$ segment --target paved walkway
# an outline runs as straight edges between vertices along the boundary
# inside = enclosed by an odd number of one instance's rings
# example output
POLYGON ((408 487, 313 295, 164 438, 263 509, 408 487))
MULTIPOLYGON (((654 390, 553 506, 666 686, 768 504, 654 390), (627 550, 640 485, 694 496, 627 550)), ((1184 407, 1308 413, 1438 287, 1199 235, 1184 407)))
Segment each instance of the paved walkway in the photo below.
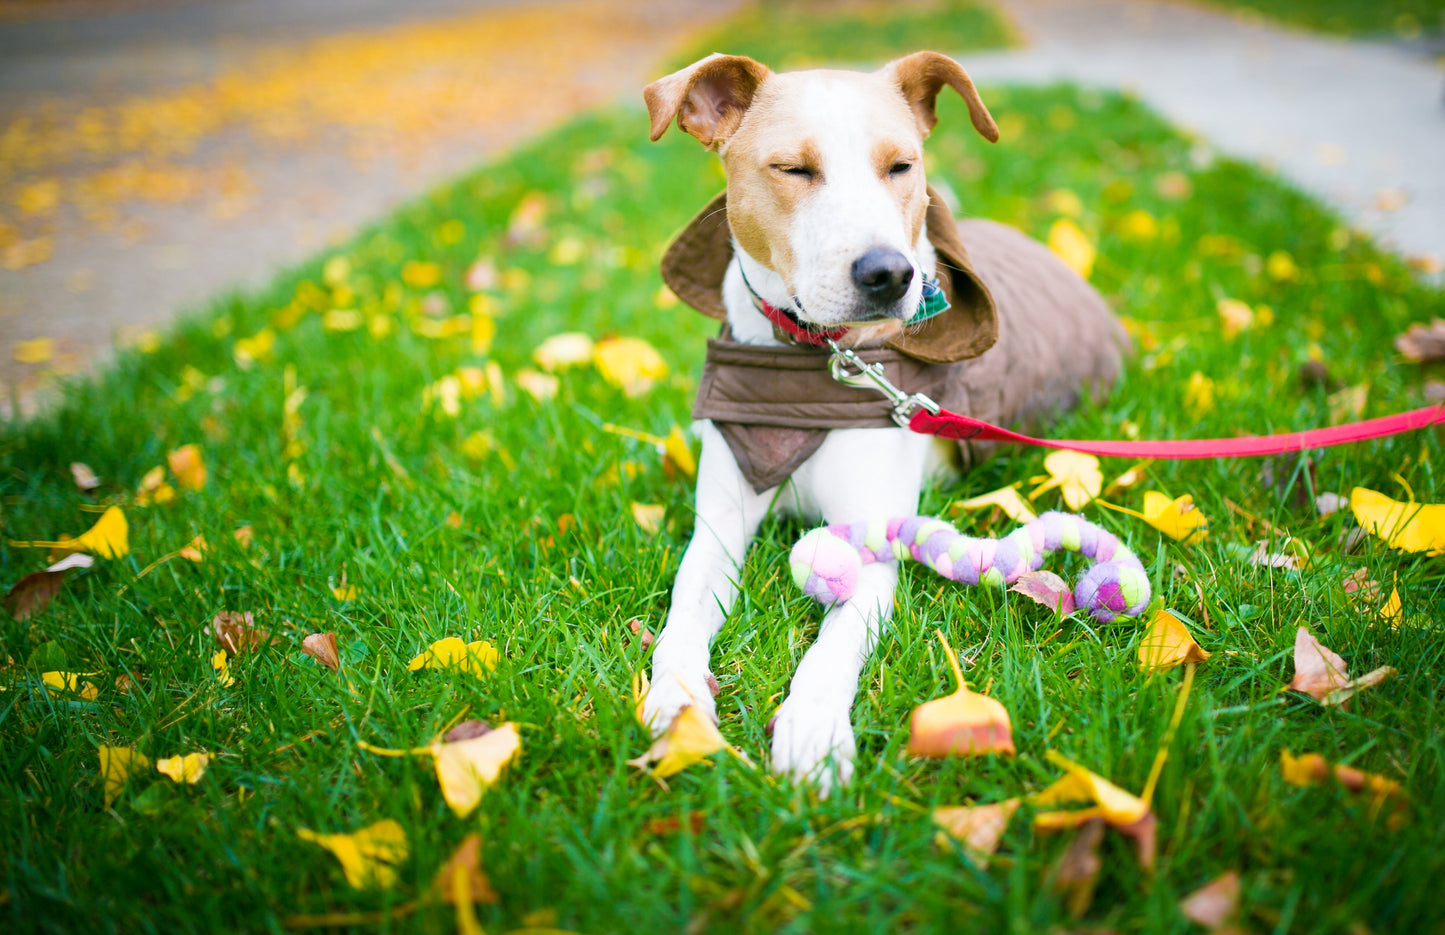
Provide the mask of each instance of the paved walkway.
POLYGON ((1194 131, 1223 152, 1267 165, 1322 199, 1397 252, 1420 260, 1420 267, 1437 275, 1445 261, 1445 73, 1422 52, 1384 43, 1340 40, 1237 19, 1209 7, 1139 0, 993 0, 1017 24, 1029 44, 1020 51, 966 55, 965 65, 976 80, 1032 83, 1062 81, 1129 90, 1174 123, 1194 131))
MULTIPOLYGON (((0 413, 16 398, 28 409, 33 389, 50 375, 92 367, 116 343, 133 342, 230 286, 252 286, 423 190, 581 109, 638 93, 668 46, 725 14, 738 0, 343 0, 139 0, 115 13, 76 20, 0 21, 0 413), (55 339, 48 361, 15 362, 16 344, 39 338, 55 339)), ((1225 152, 1272 166, 1429 271, 1445 263, 1445 75, 1422 54, 1391 45, 1336 40, 1243 21, 1207 8, 1162 0, 995 0, 1028 40, 1024 49, 965 56, 972 75, 983 81, 1066 81, 1131 90, 1172 121, 1191 129, 1225 152)))

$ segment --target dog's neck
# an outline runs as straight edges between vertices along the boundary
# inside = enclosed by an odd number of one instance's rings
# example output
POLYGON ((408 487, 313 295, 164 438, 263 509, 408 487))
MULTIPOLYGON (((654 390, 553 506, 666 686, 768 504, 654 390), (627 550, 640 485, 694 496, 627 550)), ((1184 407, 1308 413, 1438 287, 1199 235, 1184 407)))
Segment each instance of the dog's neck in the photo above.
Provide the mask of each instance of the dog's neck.
MULTIPOLYGON (((794 309, 792 296, 781 276, 749 255, 733 240, 733 257, 723 280, 722 293, 732 339, 740 343, 768 346, 784 346, 785 342, 779 340, 773 325, 757 306, 754 295, 777 308, 794 309)), ((883 322, 878 324, 850 328, 840 343, 849 347, 865 347, 883 343, 897 332, 897 322, 883 322)), ((923 276, 936 275, 936 253, 928 237, 925 222, 914 247, 923 276)))

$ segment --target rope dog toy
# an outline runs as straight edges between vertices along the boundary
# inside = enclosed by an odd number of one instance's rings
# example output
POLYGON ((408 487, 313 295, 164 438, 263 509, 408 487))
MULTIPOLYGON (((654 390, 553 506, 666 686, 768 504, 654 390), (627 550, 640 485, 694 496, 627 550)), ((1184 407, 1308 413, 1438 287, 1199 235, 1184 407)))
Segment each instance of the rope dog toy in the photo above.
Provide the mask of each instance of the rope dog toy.
POLYGON ((790 554, 790 569, 797 585, 825 606, 847 600, 856 592, 861 567, 872 562, 914 559, 948 579, 971 585, 981 584, 1001 588, 1018 580, 1026 572, 1039 569, 1048 554, 1061 550, 1076 551, 1093 562, 1074 587, 1075 604, 1101 622, 1140 614, 1150 602, 1151 587, 1141 561, 1110 532, 1073 514, 1050 511, 1001 538, 975 538, 961 534, 954 526, 940 519, 925 516, 825 526, 804 534, 790 554))

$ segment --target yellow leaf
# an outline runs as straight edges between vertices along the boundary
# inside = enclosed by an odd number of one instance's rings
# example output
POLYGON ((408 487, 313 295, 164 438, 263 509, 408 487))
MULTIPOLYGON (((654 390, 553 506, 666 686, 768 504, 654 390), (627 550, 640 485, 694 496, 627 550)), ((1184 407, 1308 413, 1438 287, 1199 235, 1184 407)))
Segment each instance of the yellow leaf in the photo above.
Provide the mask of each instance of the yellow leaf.
POLYGON ((181 558, 197 563, 202 563, 205 559, 205 552, 209 550, 209 546, 203 536, 198 534, 186 545, 178 553, 181 558))
POLYGON ((1289 253, 1282 251, 1275 251, 1268 257, 1265 267, 1267 274, 1276 281, 1291 281, 1298 278, 1299 270, 1292 257, 1289 253))
POLYGON ((223 687, 229 687, 235 683, 235 677, 230 673, 227 653, 223 650, 219 650, 211 657, 211 664, 216 673, 216 677, 223 687))
POLYGON ((1378 611, 1378 616, 1390 624, 1392 628, 1398 628, 1403 619, 1402 605, 1398 587, 1393 587, 1390 597, 1378 611))
POLYGON ((347 584, 343 582, 341 585, 332 587, 331 589, 334 596, 338 601, 354 601, 358 595, 358 590, 356 586, 351 584, 347 584))
POLYGON ((1047 241, 1049 249, 1082 278, 1087 280, 1090 276, 1097 255, 1094 247, 1082 230, 1069 218, 1060 218, 1054 222, 1050 229, 1047 241))
POLYGON ((651 771, 653 776, 660 779, 673 775, 728 746, 715 725, 698 705, 690 704, 682 709, 664 734, 643 754, 627 763, 643 769, 656 762, 651 771))
POLYGON ((646 671, 639 671, 632 678, 632 693, 634 705, 634 714, 637 721, 644 727, 649 726, 643 717, 645 700, 650 687, 650 681, 646 671))
POLYGON ((321 320, 325 331, 339 333, 346 333, 359 329, 362 325, 364 320, 360 311, 353 309, 331 309, 324 313, 321 320))
POLYGON ((269 358, 273 352, 276 338, 275 332, 269 328, 264 328, 249 338, 237 339, 233 351, 233 356, 237 365, 243 369, 248 369, 256 363, 269 358))
POLYGON ((564 237, 553 246, 548 256, 549 262, 558 266, 567 266, 574 265, 585 256, 586 246, 583 241, 575 237, 564 237))
POLYGON ((995 699, 969 690, 964 680, 954 652, 940 630, 936 632, 957 682, 955 693, 918 705, 911 714, 907 752, 913 755, 940 757, 954 755, 981 755, 991 753, 1015 753, 1009 714, 1002 704, 995 699))
POLYGON ((1045 200, 1049 210, 1055 213, 1076 218, 1082 215, 1084 208, 1082 201, 1076 193, 1067 189, 1054 189, 1048 193, 1045 200))
POLYGON ((950 515, 956 515, 961 512, 996 507, 1000 509, 1010 518, 1017 522, 1029 522, 1035 520, 1037 516, 1019 492, 1015 484, 965 500, 956 502, 950 505, 949 510, 950 515))
POLYGON ((433 878, 431 890, 436 897, 447 903, 459 902, 456 891, 458 882, 465 886, 465 899, 474 903, 495 904, 501 899, 482 868, 480 850, 482 837, 474 832, 467 836, 433 878))
POLYGON ((198 490, 204 487, 207 477, 207 472, 201 451, 193 442, 168 453, 167 458, 169 466, 181 487, 192 490, 198 490))
POLYGON ((488 641, 475 641, 467 644, 459 638, 449 637, 435 642, 409 662, 408 669, 413 672, 425 668, 454 668, 480 676, 495 669, 501 655, 488 641))
POLYGON ((175 490, 165 480, 165 468, 160 465, 148 471, 143 477, 137 489, 135 500, 137 506, 146 506, 163 504, 175 500, 175 490))
MULTIPOLYGON (((1091 802, 1098 807, 1097 816, 1116 826, 1128 826, 1143 819, 1150 811, 1150 805, 1142 799, 1127 792, 1089 770, 1051 752, 1050 760, 1066 769, 1066 775, 1031 798, 1032 805, 1039 806, 1091 802)), ((1061 820, 1036 815, 1036 826, 1042 818, 1044 827, 1061 820)))
POLYGON ((681 474, 689 480, 695 479, 697 474, 697 461, 680 426, 674 426, 662 443, 665 462, 670 464, 681 474))
POLYGON ((1150 525, 1176 540, 1185 541, 1203 539, 1207 534, 1207 521, 1201 511, 1193 506, 1192 495, 1186 494, 1172 500, 1162 493, 1155 491, 1145 492, 1143 516, 1150 525))
POLYGON ((96 673, 76 673, 56 671, 42 672, 42 683, 53 689, 77 694, 85 700, 94 700, 98 694, 98 690, 93 683, 79 681, 84 676, 96 673))
POLYGON ((1002 802, 976 806, 944 806, 935 808, 931 814, 933 822, 943 829, 941 833, 963 844, 971 861, 981 868, 986 868, 989 856, 995 852, 1012 816, 1022 801, 1018 798, 1011 798, 1002 802))
POLYGON ((13 353, 13 357, 16 362, 24 364, 37 364, 47 362, 53 358, 55 351, 55 341, 51 338, 44 337, 31 340, 15 342, 13 353))
POLYGON ((1121 220, 1119 226, 1119 231, 1125 238, 1135 240, 1147 240, 1152 239, 1157 235, 1158 227, 1156 219, 1148 212, 1141 209, 1136 209, 1125 215, 1121 220))
POLYGON ((436 742, 430 747, 440 788, 448 805, 459 818, 466 818, 479 804, 485 789, 496 782, 502 770, 520 751, 520 738, 515 724, 508 722, 478 737, 451 743, 436 742))
POLYGON ((544 371, 551 372, 584 365, 591 361, 595 348, 594 341, 587 335, 580 332, 566 332, 549 337, 532 352, 532 359, 544 371))
POLYGON ((1252 327, 1254 323, 1254 313, 1249 305, 1239 300, 1231 298, 1220 298, 1217 303, 1217 311, 1220 319, 1223 336, 1227 340, 1232 339, 1240 333, 1252 327))
POLYGON ((665 378, 670 370, 661 356, 652 346, 641 338, 616 338, 606 338, 596 345, 592 358, 595 368, 607 382, 622 389, 629 396, 637 396, 649 390, 657 381, 665 378))
POLYGON ((157 771, 166 776, 176 783, 195 784, 201 779, 206 771, 210 757, 204 753, 192 753, 186 755, 160 759, 155 764, 157 771))
POLYGON ((519 387, 530 395, 538 402, 543 402, 556 396, 559 389, 559 382, 558 377, 528 369, 524 369, 516 372, 515 379, 519 387))
POLYGON ((1098 496, 1102 486, 1103 478, 1098 459, 1091 455, 1063 450, 1053 452, 1045 458, 1044 465, 1050 479, 1030 493, 1030 501, 1051 489, 1060 488, 1066 505, 1070 510, 1077 511, 1098 496))
MULTIPOLYGON (((485 354, 489 352, 497 330, 495 320, 489 315, 473 310, 471 317, 471 329, 470 333, 471 349, 474 354, 485 354)), ((472 305, 477 305, 476 300, 480 298, 490 298, 478 293, 473 299, 472 305)))
POLYGON ((665 515, 666 507, 660 504, 644 504, 633 501, 631 505, 631 512, 636 523, 643 532, 650 536, 654 536, 661 530, 665 515))
POLYGON ((1411 552, 1428 552, 1433 555, 1445 552, 1445 504, 1425 504, 1395 501, 1378 492, 1361 487, 1352 489, 1350 502, 1355 518, 1366 531, 1385 541, 1389 547, 1411 552))
POLYGON ((355 888, 389 889, 397 882, 397 869, 408 857, 409 849, 405 831, 396 820, 386 819, 352 834, 321 834, 302 828, 296 829, 297 837, 315 843, 331 851, 341 864, 348 883, 355 888))
POLYGON ((1202 662, 1211 655, 1199 646, 1183 622, 1170 611, 1162 609, 1154 614, 1142 639, 1138 653, 1140 667, 1148 671, 1171 668, 1186 662, 1202 662))
POLYGON ((1214 407, 1215 399, 1215 382, 1200 371, 1194 371, 1191 375, 1185 389, 1184 403, 1191 415, 1198 417, 1207 413, 1214 407))
POLYGON ((107 808, 111 806, 129 777, 150 770, 151 760, 131 748, 100 745, 98 749, 101 773, 103 781, 104 801, 107 808))
POLYGON ((1314 753, 1304 753, 1297 757, 1287 750, 1281 750, 1281 773, 1286 782, 1303 787, 1319 784, 1332 774, 1341 785, 1353 792, 1367 792, 1379 802, 1390 797, 1403 797, 1403 789, 1400 783, 1382 776, 1343 765, 1331 766, 1321 755, 1314 753))
POLYGON ((414 261, 408 261, 403 266, 401 274, 402 281, 408 286, 415 289, 421 289, 433 287, 440 283, 442 276, 442 269, 440 265, 432 262, 414 261))

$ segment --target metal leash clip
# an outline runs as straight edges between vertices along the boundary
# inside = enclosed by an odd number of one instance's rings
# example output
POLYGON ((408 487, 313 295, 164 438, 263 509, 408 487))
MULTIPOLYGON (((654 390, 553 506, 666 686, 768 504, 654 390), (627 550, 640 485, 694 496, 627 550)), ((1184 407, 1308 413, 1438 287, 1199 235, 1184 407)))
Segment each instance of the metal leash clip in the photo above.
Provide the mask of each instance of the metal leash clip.
POLYGON ((850 349, 843 348, 830 338, 825 338, 832 353, 829 364, 830 374, 834 380, 851 387, 876 390, 884 395, 893 403, 891 415, 894 422, 901 427, 908 427, 913 414, 920 408, 936 415, 940 409, 939 405, 926 395, 920 393, 908 394, 892 383, 886 376, 882 362, 867 363, 850 349))

